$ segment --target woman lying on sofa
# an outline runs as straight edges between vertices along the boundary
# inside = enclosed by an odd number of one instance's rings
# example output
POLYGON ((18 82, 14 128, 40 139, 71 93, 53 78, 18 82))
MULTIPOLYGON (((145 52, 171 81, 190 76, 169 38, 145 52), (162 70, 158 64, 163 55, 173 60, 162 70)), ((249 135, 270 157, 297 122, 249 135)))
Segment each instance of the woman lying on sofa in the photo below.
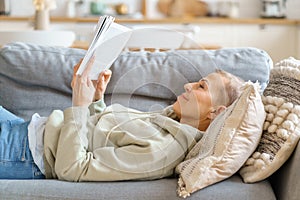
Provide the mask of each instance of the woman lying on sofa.
POLYGON ((176 102, 162 111, 156 112, 142 112, 121 106, 117 104, 106 107, 103 101, 103 96, 112 74, 109 69, 100 74, 97 82, 92 82, 88 77, 92 60, 82 75, 75 75, 80 62, 74 68, 74 73, 72 82, 73 96, 72 100, 73 106, 63 111, 56 110, 47 118, 34 114, 30 122, 26 122, 0 106, 0 179, 23 179, 56 178, 71 181, 105 181, 143 179, 156 179, 172 175, 176 166, 184 159, 186 154, 196 143, 200 139, 212 120, 239 96, 242 80, 226 72, 218 70, 197 82, 186 84, 184 93, 178 97, 176 102))

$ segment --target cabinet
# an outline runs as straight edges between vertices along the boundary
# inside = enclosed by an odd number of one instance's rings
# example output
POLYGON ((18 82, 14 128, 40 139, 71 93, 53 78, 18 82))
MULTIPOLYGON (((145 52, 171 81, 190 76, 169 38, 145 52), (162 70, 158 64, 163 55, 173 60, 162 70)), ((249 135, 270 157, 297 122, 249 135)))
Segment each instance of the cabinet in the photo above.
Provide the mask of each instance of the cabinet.
POLYGON ((209 46, 216 47, 254 47, 265 50, 271 57, 274 62, 275 63, 290 56, 300 59, 300 27, 298 24, 288 23, 289 24, 281 23, 262 23, 265 21, 257 21, 257 23, 250 23, 246 21, 240 23, 229 21, 223 21, 223 18, 220 23, 215 21, 211 23, 200 22, 194 21, 190 23, 173 24, 175 23, 163 24, 164 25, 157 23, 148 25, 142 24, 135 24, 134 27, 154 26, 168 28, 175 30, 181 31, 193 36, 193 39, 199 46, 204 48, 209 46))
POLYGON ((300 60, 299 53, 299 45, 300 32, 298 26, 282 25, 247 25, 243 24, 225 25, 217 25, 200 25, 199 35, 197 36, 199 43, 204 43, 215 44, 219 45, 223 47, 243 47, 247 46, 256 47, 264 50, 269 53, 274 62, 277 62, 281 60, 290 56, 298 57, 300 60))

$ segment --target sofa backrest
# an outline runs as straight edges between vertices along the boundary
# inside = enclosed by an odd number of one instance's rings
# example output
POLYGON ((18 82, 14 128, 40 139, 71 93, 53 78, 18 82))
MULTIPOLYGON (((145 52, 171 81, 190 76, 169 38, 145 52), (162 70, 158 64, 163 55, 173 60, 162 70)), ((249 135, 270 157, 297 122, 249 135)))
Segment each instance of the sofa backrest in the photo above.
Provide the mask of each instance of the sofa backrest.
MULTIPOLYGON (((171 104, 176 100, 176 96, 180 94, 184 91, 183 85, 188 82, 193 82, 198 80, 217 69, 222 69, 238 76, 247 81, 260 82, 263 90, 268 82, 270 69, 273 64, 271 58, 265 51, 254 48, 246 47, 244 48, 225 48, 217 50, 182 50, 159 52, 123 52, 114 63, 111 68, 113 75, 106 92, 105 99, 107 104, 118 103, 144 111, 155 110, 159 109, 171 104)), ((45 116, 49 115, 52 110, 57 109, 64 109, 71 106, 71 94, 72 92, 70 84, 72 77, 73 67, 85 55, 85 50, 60 47, 52 47, 21 43, 12 43, 3 47, 0 51, 0 104, 4 107, 17 115, 26 119, 30 119, 31 115, 36 112, 45 116)))

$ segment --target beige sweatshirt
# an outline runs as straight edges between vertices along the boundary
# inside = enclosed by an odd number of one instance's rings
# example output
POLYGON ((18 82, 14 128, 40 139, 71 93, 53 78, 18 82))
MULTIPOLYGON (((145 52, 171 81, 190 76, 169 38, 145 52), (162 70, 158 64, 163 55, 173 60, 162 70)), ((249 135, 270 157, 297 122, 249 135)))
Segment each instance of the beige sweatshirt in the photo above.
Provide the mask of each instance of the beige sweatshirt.
POLYGON ((44 155, 46 174, 46 178, 56 178, 69 181, 104 181, 146 179, 155 179, 165 177, 173 174, 175 168, 184 158, 188 150, 190 150, 202 136, 203 133, 197 129, 174 120, 175 114, 171 106, 160 112, 141 112, 116 104, 105 108, 105 104, 100 102, 100 106, 96 104, 89 108, 81 107, 72 107, 62 111, 56 110, 50 115, 46 124, 44 139, 44 155))

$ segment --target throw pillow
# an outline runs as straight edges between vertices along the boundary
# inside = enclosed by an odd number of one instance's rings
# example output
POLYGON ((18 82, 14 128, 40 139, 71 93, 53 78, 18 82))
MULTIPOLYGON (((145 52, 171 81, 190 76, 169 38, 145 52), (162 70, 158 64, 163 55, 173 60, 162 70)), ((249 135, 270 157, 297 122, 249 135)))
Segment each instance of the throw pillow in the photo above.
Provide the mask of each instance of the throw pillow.
POLYGON ((198 190, 225 179, 236 173, 242 166, 249 156, 253 153, 257 146, 261 136, 263 123, 265 118, 265 114, 262 101, 259 92, 259 83, 254 84, 250 82, 245 84, 243 91, 240 97, 214 120, 210 125, 202 138, 193 148, 188 154, 185 160, 176 167, 176 172, 179 173, 178 190, 179 196, 186 197, 198 190))
POLYGON ((290 156, 298 143, 300 135, 300 87, 299 89, 300 81, 300 61, 293 58, 289 58, 278 62, 271 71, 270 82, 263 94, 263 101, 267 116, 264 124, 262 137, 256 150, 250 158, 246 161, 245 165, 241 168, 240 173, 243 178, 244 182, 249 183, 260 181, 267 178, 283 165, 290 156))

